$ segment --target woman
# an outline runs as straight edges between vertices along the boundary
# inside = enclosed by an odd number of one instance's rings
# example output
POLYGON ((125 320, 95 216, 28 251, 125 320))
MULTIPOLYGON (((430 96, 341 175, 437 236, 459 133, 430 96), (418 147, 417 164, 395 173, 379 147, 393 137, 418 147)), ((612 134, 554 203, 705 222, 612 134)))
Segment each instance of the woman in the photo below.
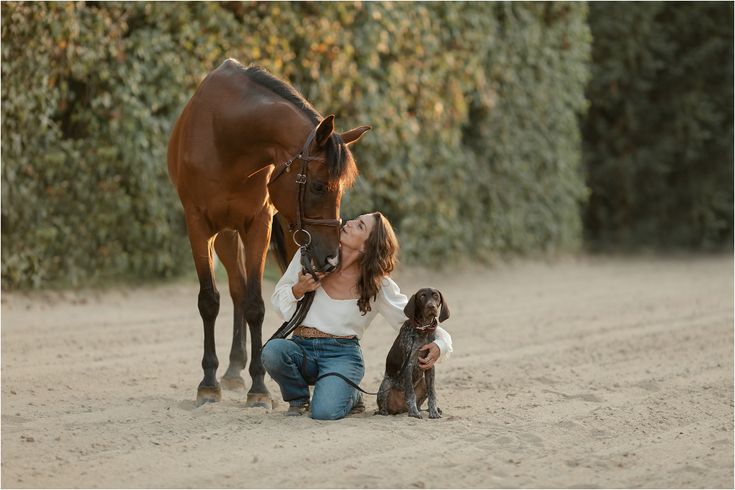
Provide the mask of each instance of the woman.
MULTIPOLYGON (((273 292, 272 302, 277 312, 285 319, 290 318, 296 309, 297 302, 306 292, 316 291, 312 305, 301 326, 295 330, 292 340, 275 339, 268 342, 262 352, 262 360, 267 371, 280 387, 284 401, 289 401, 288 415, 300 415, 310 407, 312 419, 332 420, 343 418, 361 401, 358 391, 338 376, 328 376, 315 382, 322 373, 336 372, 359 384, 364 374, 364 363, 359 340, 378 312, 398 331, 406 318, 403 310, 407 303, 407 298, 389 276, 396 262, 398 244, 390 223, 380 212, 362 215, 344 224, 340 234, 340 263, 337 270, 327 275, 319 274, 316 282, 310 274, 301 274, 300 257, 298 251, 273 292), (311 402, 309 398, 309 385, 315 385, 311 402)), ((430 353, 420 362, 423 369, 428 369, 439 359, 446 358, 452 350, 451 336, 439 326, 436 331, 436 342, 423 347, 430 353)))

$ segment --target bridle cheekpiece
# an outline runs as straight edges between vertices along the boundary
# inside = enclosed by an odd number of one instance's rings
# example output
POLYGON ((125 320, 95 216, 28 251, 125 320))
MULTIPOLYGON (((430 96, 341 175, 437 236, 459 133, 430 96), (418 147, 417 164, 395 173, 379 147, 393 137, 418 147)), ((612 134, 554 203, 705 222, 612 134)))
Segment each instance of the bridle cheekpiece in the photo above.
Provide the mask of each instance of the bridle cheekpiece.
POLYGON ((296 177, 296 182, 298 185, 298 194, 296 214, 296 224, 289 223, 289 230, 293 233, 292 238, 296 244, 301 248, 302 256, 302 263, 307 271, 313 274, 313 270, 311 266, 311 257, 309 249, 311 242, 311 235, 304 227, 304 225, 321 226, 334 226, 339 227, 343 224, 341 219, 315 219, 306 217, 304 213, 304 202, 308 177, 307 171, 309 162, 314 161, 325 161, 321 158, 310 155, 309 149, 315 138, 318 126, 315 126, 310 132, 300 152, 295 155, 277 167, 274 174, 270 179, 268 185, 272 184, 276 180, 285 173, 290 173, 292 164, 299 160, 301 161, 300 170, 296 177), (305 235, 305 240, 302 244, 298 239, 300 233, 305 235))

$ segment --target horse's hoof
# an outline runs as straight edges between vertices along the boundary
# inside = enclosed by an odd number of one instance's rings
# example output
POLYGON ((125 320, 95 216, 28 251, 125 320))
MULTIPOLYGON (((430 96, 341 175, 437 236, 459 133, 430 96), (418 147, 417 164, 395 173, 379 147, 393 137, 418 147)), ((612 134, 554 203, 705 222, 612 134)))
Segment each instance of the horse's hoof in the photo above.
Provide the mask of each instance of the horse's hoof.
POLYGON ((221 401, 221 389, 218 385, 217 387, 199 387, 197 391, 197 406, 201 406, 207 403, 212 403, 221 401))
POLYGON ((271 397, 269 393, 262 394, 258 393, 248 393, 247 396, 245 406, 249 408, 253 408, 257 407, 259 408, 274 409, 276 404, 274 400, 271 397))
POLYGON ((226 390, 235 391, 245 390, 245 382, 243 378, 239 376, 229 377, 223 376, 220 381, 221 386, 226 390))

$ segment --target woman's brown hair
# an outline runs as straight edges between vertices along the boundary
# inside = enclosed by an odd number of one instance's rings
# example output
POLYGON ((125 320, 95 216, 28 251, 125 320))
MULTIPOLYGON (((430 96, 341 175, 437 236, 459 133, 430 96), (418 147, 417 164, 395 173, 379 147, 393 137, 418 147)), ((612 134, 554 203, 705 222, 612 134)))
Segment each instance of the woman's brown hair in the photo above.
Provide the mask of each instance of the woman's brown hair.
POLYGON ((367 239, 364 246, 365 251, 359 259, 360 275, 358 282, 358 291, 360 296, 357 303, 363 316, 371 310, 370 301, 376 299, 382 278, 389 275, 393 270, 396 264, 399 247, 397 239, 390 223, 379 211, 371 214, 375 219, 375 224, 371 233, 367 239))

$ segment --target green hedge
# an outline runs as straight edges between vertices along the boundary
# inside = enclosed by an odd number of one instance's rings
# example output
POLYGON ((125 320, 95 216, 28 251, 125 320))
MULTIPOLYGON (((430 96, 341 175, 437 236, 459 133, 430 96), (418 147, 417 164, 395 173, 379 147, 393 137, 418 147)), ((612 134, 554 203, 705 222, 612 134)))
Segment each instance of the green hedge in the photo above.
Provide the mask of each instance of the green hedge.
POLYGON ((166 175, 165 154, 170 127, 204 75, 228 57, 261 65, 295 85, 324 114, 335 113, 340 131, 364 123, 375 128, 354 148, 362 176, 343 202, 345 215, 379 208, 396 224, 405 262, 434 263, 463 257, 487 259, 498 253, 528 253, 576 250, 581 244, 580 207, 585 198, 578 119, 586 109, 584 90, 588 77, 591 44, 586 4, 531 3, 2 3, 2 280, 5 288, 74 284, 125 277, 170 277, 192 268, 179 204, 166 175))
POLYGON ((733 244, 733 2, 601 3, 591 3, 590 24, 594 38, 593 73, 588 95, 592 103, 586 124, 584 153, 591 196, 585 215, 587 237, 594 246, 715 248, 733 244))

